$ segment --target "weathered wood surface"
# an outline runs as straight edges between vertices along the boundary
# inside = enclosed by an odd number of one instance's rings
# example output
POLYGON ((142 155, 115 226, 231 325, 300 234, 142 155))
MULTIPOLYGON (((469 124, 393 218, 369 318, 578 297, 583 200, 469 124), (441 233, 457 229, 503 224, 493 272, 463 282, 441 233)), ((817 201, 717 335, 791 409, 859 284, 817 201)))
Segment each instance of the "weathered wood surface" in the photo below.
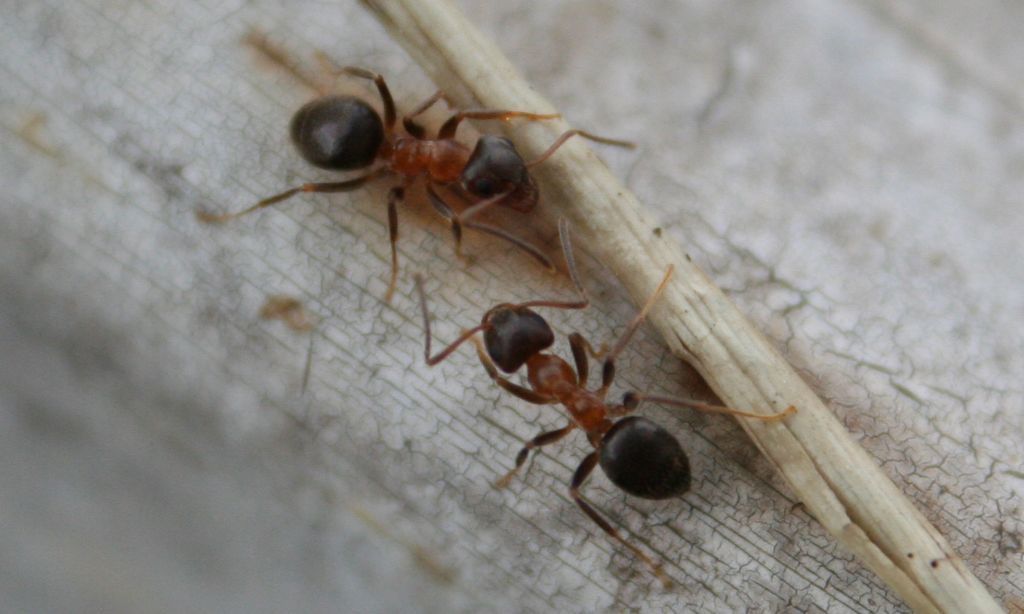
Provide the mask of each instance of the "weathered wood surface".
MULTIPOLYGON (((706 611, 902 611, 902 603, 794 505, 786 487, 733 422, 653 408, 644 411, 677 433, 694 456, 696 488, 681 501, 652 504, 624 498, 598 477, 587 490, 594 501, 666 560, 681 586, 667 594, 576 511, 563 488, 585 446, 577 440, 543 455, 507 493, 488 485, 509 466, 521 440, 559 422, 552 414, 512 400, 487 384, 470 351, 431 371, 420 363, 421 335, 406 273, 392 307, 381 305, 388 265, 382 189, 298 202, 218 229, 198 225, 191 212, 201 204, 228 210, 318 174, 301 165, 287 144, 286 120, 310 92, 240 43, 253 27, 304 60, 315 50, 385 72, 405 105, 432 87, 367 14, 345 3, 120 3, 96 1, 11 3, 2 25, 4 194, 0 211, 0 421, 0 592, 13 610, 471 610, 487 603, 502 611, 619 608, 706 611), (300 295, 320 318, 309 391, 299 395, 308 338, 256 317, 266 295, 300 295)), ((654 4, 627 11, 612 3, 522 3, 464 8, 575 124, 639 140, 638 153, 600 152, 686 249, 763 329, 1008 610, 1020 601, 1022 511, 1022 285, 1020 279, 1024 145, 1020 8, 1004 3, 906 3, 893 10, 883 3, 654 4)), ((430 214, 403 216, 404 272, 425 271, 440 336, 448 339, 493 301, 568 292, 565 281, 542 274, 520 256, 472 239, 473 267, 454 265, 446 230, 430 214)), ((552 316, 561 331, 608 340, 633 312, 627 297, 597 262, 582 260, 596 302, 588 313, 552 316)), ((646 331, 622 360, 622 386, 684 395, 693 376, 646 331)))
MULTIPOLYGON (((799 407, 799 411, 784 422, 767 423, 754 419, 738 419, 759 450, 770 460, 804 509, 917 613, 959 612, 998 613, 1000 608, 947 542, 854 439, 831 410, 760 331, 710 279, 677 242, 665 237, 658 220, 578 138, 535 172, 546 183, 548 199, 559 203, 558 214, 567 217, 596 258, 611 270, 638 305, 645 300, 669 266, 676 272, 647 318, 673 353, 700 373, 710 387, 728 406, 773 411, 799 407)), ((557 109, 527 82, 491 39, 471 23, 455 5, 445 0, 364 0, 386 28, 438 85, 462 107, 527 108, 550 114, 557 109)), ((540 156, 569 125, 565 120, 504 129, 520 151, 528 157, 540 156)))

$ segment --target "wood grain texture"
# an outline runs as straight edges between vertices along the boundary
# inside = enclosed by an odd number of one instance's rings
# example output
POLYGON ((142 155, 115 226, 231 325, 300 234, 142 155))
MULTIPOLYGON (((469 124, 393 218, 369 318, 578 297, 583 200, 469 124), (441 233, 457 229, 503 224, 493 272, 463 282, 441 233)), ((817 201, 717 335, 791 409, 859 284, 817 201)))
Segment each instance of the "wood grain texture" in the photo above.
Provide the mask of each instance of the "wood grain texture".
MULTIPOLYGON (((570 219, 597 258, 614 272, 639 304, 649 295, 663 271, 671 264, 677 272, 649 319, 677 355, 695 367, 727 405, 740 408, 768 408, 776 412, 795 404, 800 413, 782 423, 764 423, 744 418, 738 419, 764 454, 769 457, 810 512, 830 533, 892 587, 917 612, 998 612, 998 606, 944 539, 880 469, 787 362, 675 243, 656 234, 652 216, 593 154, 579 141, 568 145, 541 173, 561 204, 557 211, 570 219)), ((455 101, 465 107, 526 109, 542 113, 559 112, 525 82, 496 46, 446 0, 365 0, 393 35, 455 101)), ((567 124, 509 131, 518 148, 530 157, 539 155, 567 124)))

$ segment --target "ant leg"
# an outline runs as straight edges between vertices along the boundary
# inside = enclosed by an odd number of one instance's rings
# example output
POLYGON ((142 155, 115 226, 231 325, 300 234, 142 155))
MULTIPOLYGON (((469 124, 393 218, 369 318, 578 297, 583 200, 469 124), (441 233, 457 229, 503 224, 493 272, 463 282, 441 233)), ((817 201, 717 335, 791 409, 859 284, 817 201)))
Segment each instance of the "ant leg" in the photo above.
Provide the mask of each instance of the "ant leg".
POLYGON ((426 99, 412 111, 408 114, 404 116, 407 118, 412 118, 423 113, 435 103, 443 98, 444 94, 442 90, 436 90, 431 96, 426 99))
POLYGON ((389 191, 388 196, 388 222, 391 256, 391 272, 389 284, 385 297, 385 302, 389 304, 396 286, 399 265, 398 262, 397 243, 398 235, 398 222, 397 205, 403 201, 405 191, 403 187, 396 186, 389 191))
POLYGON ((501 229, 496 227, 475 222, 467 222, 464 226, 502 239, 507 242, 512 244, 527 253, 536 260, 543 266, 553 273, 556 269, 551 262, 540 250, 529 243, 501 229))
POLYGON ((524 445, 517 455, 514 468, 507 473, 501 478, 495 482, 495 487, 501 489, 507 487, 510 482, 520 469, 527 459, 531 450, 558 442, 577 428, 575 423, 571 423, 564 428, 553 431, 545 432, 538 435, 524 445))
POLYGON ((384 124, 388 133, 392 133, 397 116, 394 101, 386 82, 380 74, 358 67, 346 66, 338 68, 329 58, 322 54, 318 54, 318 59, 327 66, 333 74, 343 74, 371 80, 375 83, 383 104, 384 116, 384 124))
MULTIPOLYGON (((570 302, 562 302, 542 300, 520 303, 518 307, 542 307, 566 309, 583 309, 589 306, 589 298, 581 282, 577 271, 571 243, 569 225, 567 220, 560 218, 558 224, 560 241, 564 257, 569 274, 575 288, 581 300, 570 302)), ((588 342, 585 346, 590 347, 588 342)))
POLYGON ((533 121, 559 119, 561 114, 542 114, 517 111, 481 109, 476 109, 465 111, 461 111, 451 116, 438 131, 438 139, 450 139, 454 137, 460 123, 465 119, 476 120, 496 120, 507 121, 514 118, 520 118, 533 121))
POLYGON ((471 337, 486 328, 488 324, 482 324, 462 332, 458 338, 435 356, 430 356, 432 339, 429 314, 421 275, 416 274, 414 278, 416 290, 419 298, 425 333, 425 342, 424 355, 425 361, 429 366, 433 366, 443 361, 463 343, 471 337))
POLYGON ((661 563, 655 561, 639 548, 625 540, 615 528, 592 506, 581 496, 579 489, 592 472, 598 462, 599 452, 595 451, 590 453, 580 464, 573 476, 569 492, 573 500, 585 513, 593 521, 613 539, 617 541, 628 549, 649 567, 654 574, 658 577, 666 588, 671 587, 671 581, 662 569, 661 563))
POLYGON ((605 357, 602 373, 602 386, 597 393, 603 398, 614 379, 615 373, 615 359, 625 346, 642 323, 657 299, 665 289, 672 275, 674 267, 670 265, 660 283, 628 326, 619 339, 605 357))
POLYGON ((589 374, 589 364, 586 350, 590 345, 581 334, 573 332, 569 337, 570 345, 576 367, 578 383, 581 387, 585 387, 589 374))
POLYGON ((572 137, 578 135, 589 140, 601 143, 631 149, 636 149, 636 144, 629 141, 614 139, 603 137, 578 129, 571 129, 560 135, 546 151, 533 161, 526 163, 526 168, 531 168, 543 162, 559 149, 564 143, 572 137))
POLYGON ((454 239, 456 256, 461 259, 463 258, 461 251, 462 225, 458 216, 437 192, 432 182, 428 182, 426 188, 429 200, 436 211, 449 221, 454 239))
POLYGON ((465 223, 482 212, 499 204, 511 194, 513 190, 509 190, 487 198, 468 207, 461 212, 458 216, 460 222, 465 223))
POLYGON ((581 386, 585 386, 589 376, 589 367, 588 354, 596 359, 600 359, 603 353, 608 350, 603 347, 601 353, 596 352, 588 340, 579 333, 574 332, 568 337, 576 366, 578 381, 581 386))
MULTIPOLYGON (((462 229, 464 222, 481 211, 499 202, 507 196, 508 192, 503 193, 485 200, 469 207, 460 214, 456 213, 436 191, 432 182, 427 184, 428 197, 431 203, 438 212, 450 222, 455 244, 456 257, 463 259, 461 247, 462 229)), ((538 257, 539 249, 527 249, 534 257, 538 257)))
MULTIPOLYGON (((460 215, 455 213, 435 190, 432 184, 428 183, 427 188, 428 198, 435 209, 451 223, 453 236, 455 241, 456 254, 459 258, 463 257, 461 249, 462 227, 471 228, 502 239, 524 251, 548 269, 554 270, 554 267, 548 258, 536 247, 522 239, 496 227, 466 220, 466 212, 460 215)), ((483 205, 490 206, 507 195, 503 194, 495 196, 469 208, 473 209, 483 205)))
POLYGON ((586 338, 581 338, 582 346, 590 357, 596 360, 602 360, 609 350, 607 344, 602 343, 600 347, 595 349, 591 343, 586 338))
POLYGON ((580 280, 576 266, 574 254, 571 243, 569 222, 564 218, 559 218, 558 222, 559 238, 567 268, 570 278, 581 298, 581 308, 586 308, 589 304, 589 298, 580 280))
POLYGON ((218 215, 201 210, 196 211, 197 218, 203 223, 222 223, 260 209, 274 205, 301 193, 334 193, 350 191, 360 187, 383 172, 380 169, 357 178, 341 182, 307 183, 259 201, 255 204, 239 212, 218 215))
POLYGON ((318 85, 316 80, 299 67, 299 62, 295 61, 287 51, 271 42, 265 33, 258 30, 252 30, 243 38, 243 42, 251 47, 263 56, 266 60, 287 72, 307 87, 322 94, 322 88, 318 85))
POLYGON ((419 124, 412 119, 424 112, 444 96, 443 91, 437 90, 434 94, 425 100, 412 111, 402 117, 403 126, 409 134, 418 139, 424 139, 426 135, 425 129, 419 124))
POLYGON ((703 412, 724 414, 738 416, 770 422, 780 421, 796 413, 798 408, 791 405, 781 412, 769 414, 761 414, 743 411, 723 406, 713 405, 690 399, 682 399, 642 394, 634 392, 628 392, 623 396, 622 406, 630 411, 637 408, 640 404, 646 401, 679 407, 683 407, 703 412))
POLYGON ((495 383, 515 396, 533 404, 554 404, 559 402, 557 398, 547 396, 514 383, 500 375, 497 369, 486 352, 478 337, 470 337, 475 346, 480 360, 488 374, 495 383))

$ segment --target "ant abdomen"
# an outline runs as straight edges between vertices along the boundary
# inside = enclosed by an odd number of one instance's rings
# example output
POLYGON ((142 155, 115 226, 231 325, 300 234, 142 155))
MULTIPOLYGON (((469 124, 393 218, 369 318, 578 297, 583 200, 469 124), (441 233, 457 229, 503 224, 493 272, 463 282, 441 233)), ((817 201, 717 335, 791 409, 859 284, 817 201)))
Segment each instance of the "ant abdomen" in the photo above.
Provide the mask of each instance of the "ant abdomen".
POLYGON ((311 101, 299 109, 292 118, 290 126, 291 138, 302 157, 311 164, 320 168, 335 170, 353 170, 367 167, 376 159, 384 139, 384 127, 378 112, 363 100, 349 96, 327 96, 311 101))
POLYGON ((484 340, 488 355, 501 370, 507 373, 514 373, 531 357, 550 347, 554 342, 554 333, 546 321, 540 315, 526 307, 510 307, 492 309, 485 318, 490 325, 484 332, 484 340))
POLYGON ((480 199, 492 198, 500 194, 507 194, 501 205, 523 212, 530 212, 536 205, 539 198, 539 191, 533 178, 528 171, 528 166, 509 139, 493 135, 483 135, 478 140, 460 176, 460 183, 466 191, 480 199))
POLYGON ((610 480, 623 491, 636 496, 649 499, 663 499, 681 495, 690 488, 691 477, 688 459, 676 438, 661 426, 643 417, 633 416, 624 418, 615 423, 602 439, 599 460, 600 465, 610 480))

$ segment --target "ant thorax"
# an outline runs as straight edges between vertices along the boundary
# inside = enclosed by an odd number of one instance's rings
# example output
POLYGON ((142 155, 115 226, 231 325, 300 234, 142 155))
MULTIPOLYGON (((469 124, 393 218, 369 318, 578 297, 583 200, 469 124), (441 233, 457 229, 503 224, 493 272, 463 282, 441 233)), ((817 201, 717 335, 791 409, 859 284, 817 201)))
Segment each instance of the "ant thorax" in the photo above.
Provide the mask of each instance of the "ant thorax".
POLYGON ((427 140, 409 136, 398 136, 391 145, 391 167, 397 173, 410 177, 426 174, 435 182, 443 184, 453 183, 457 180, 469 157, 470 151, 466 146, 452 139, 427 140))
POLYGON ((553 397, 564 403, 578 388, 577 375, 573 368, 563 359, 553 354, 538 353, 528 359, 526 365, 528 370, 527 377, 532 388, 539 393, 553 397))
POLYGON ((598 395, 581 387, 576 371, 563 359, 553 354, 538 353, 527 360, 527 378, 531 386, 536 392, 553 397, 563 404, 575 423, 589 434, 601 435, 611 427, 611 423, 607 418, 607 406, 598 395))

